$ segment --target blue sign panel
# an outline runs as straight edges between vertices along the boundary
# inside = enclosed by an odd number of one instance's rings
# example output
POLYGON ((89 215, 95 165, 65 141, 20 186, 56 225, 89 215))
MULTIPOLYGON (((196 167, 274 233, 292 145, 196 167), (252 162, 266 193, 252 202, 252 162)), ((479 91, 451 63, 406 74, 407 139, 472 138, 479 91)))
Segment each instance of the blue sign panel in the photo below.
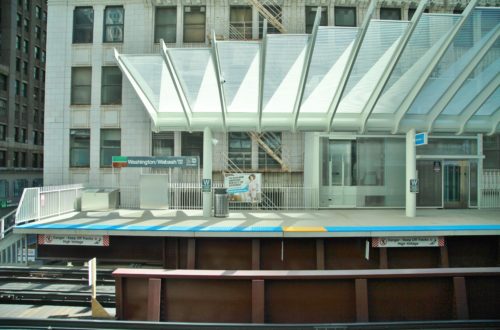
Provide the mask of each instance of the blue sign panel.
POLYGON ((426 133, 419 133, 415 135, 415 145, 418 146, 423 145, 427 145, 428 141, 428 134, 426 133))

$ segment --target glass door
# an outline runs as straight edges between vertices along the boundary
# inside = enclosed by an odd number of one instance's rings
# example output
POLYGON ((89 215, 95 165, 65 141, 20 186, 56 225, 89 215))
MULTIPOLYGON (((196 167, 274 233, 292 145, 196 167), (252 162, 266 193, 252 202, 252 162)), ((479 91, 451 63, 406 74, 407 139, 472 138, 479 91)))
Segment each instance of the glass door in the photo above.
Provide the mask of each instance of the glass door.
POLYGON ((443 180, 443 200, 445 208, 468 208, 469 190, 469 161, 446 161, 444 165, 443 180))

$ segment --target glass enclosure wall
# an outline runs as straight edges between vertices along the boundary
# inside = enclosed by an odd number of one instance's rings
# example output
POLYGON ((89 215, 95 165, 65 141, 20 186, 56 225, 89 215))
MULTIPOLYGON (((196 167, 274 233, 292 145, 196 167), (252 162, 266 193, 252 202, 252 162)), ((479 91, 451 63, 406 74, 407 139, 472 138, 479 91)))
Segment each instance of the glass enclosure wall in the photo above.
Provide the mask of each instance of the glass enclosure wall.
POLYGON ((322 166, 321 175, 320 202, 322 207, 404 207, 405 199, 404 190, 405 184, 405 139, 400 137, 355 137, 343 139, 333 139, 327 137, 320 139, 321 149, 321 162, 322 166))

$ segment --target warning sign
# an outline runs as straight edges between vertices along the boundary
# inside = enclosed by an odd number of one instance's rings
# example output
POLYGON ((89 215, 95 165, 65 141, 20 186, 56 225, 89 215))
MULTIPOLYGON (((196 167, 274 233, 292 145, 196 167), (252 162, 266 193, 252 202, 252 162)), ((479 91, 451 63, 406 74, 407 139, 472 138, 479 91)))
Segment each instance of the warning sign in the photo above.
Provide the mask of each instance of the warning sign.
POLYGON ((385 237, 383 238, 372 238, 372 247, 376 247, 380 248, 385 247, 440 247, 444 246, 444 237, 385 237))

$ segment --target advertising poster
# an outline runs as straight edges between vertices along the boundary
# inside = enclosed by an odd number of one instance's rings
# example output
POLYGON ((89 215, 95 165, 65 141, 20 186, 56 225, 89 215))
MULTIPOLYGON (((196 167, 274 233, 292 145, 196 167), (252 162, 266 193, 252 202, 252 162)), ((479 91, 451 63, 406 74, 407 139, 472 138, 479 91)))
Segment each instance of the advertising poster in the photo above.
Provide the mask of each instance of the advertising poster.
POLYGON ((259 203, 261 202, 261 198, 262 176, 260 173, 234 173, 226 175, 224 181, 224 185, 227 189, 230 201, 238 202, 259 203))

